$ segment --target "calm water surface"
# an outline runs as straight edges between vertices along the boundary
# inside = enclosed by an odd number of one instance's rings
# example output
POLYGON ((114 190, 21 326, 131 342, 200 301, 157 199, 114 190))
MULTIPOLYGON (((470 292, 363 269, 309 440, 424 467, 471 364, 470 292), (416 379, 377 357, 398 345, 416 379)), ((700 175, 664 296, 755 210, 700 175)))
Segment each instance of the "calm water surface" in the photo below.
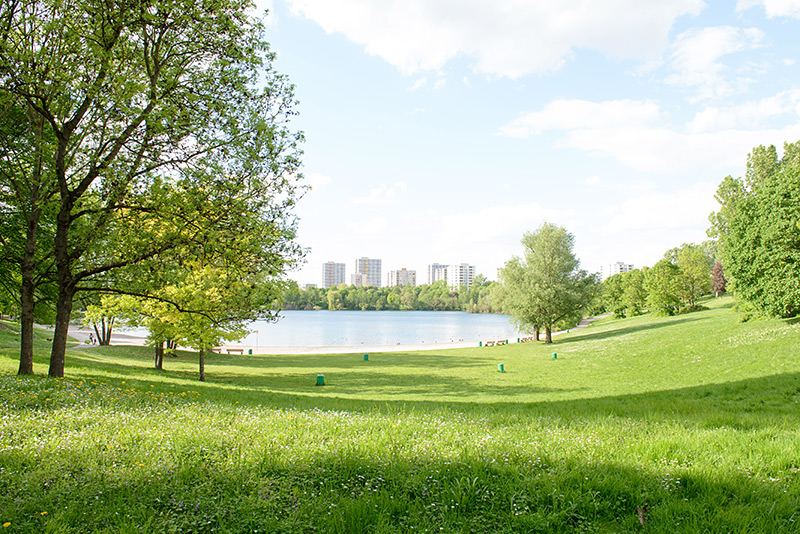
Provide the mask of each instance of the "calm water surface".
POLYGON ((516 329, 507 315, 479 314, 469 314, 462 312, 380 311, 282 311, 280 320, 276 323, 257 322, 250 326, 254 332, 239 343, 246 346, 305 347, 411 344, 510 338, 518 336, 516 329))

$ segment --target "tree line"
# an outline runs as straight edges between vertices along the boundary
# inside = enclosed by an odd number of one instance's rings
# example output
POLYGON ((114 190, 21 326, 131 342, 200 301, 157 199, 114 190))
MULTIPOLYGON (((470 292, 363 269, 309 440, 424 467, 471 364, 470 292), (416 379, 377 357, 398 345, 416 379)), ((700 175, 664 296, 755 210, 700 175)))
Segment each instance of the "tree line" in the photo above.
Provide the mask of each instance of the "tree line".
POLYGON ((662 259, 651 267, 645 267, 613 275, 603 281, 602 300, 604 310, 613 313, 616 318, 638 316, 648 311, 660 315, 668 315, 697 310, 699 299, 713 290, 717 295, 726 291, 726 281, 721 264, 714 259, 714 242, 707 242, 701 245, 693 244, 685 244, 667 251, 662 259))
POLYGON ((284 294, 284 309, 305 310, 356 310, 433 311, 462 311, 470 313, 503 313, 501 287, 498 282, 489 282, 483 275, 477 275, 469 288, 462 286, 457 289, 452 289, 442 280, 426 285, 412 286, 408 285, 377 288, 373 286, 355 286, 343 284, 330 288, 311 288, 300 289, 296 286, 284 294))

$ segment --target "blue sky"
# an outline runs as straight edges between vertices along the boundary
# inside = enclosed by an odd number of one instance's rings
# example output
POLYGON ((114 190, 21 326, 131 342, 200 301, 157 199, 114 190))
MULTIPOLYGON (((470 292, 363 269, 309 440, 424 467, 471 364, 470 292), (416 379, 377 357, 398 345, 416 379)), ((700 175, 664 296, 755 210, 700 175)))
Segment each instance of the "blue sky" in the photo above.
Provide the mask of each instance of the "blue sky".
POLYGON ((299 115, 293 124, 306 134, 303 174, 313 188, 297 205, 300 244, 310 250, 305 267, 289 276, 301 283, 321 283, 321 265, 328 260, 347 264, 348 280, 357 257, 382 258, 383 270, 413 268, 423 283, 428 263, 470 263, 491 280, 506 261, 522 252, 520 238, 546 221, 565 226, 575 237, 575 251, 584 269, 595 273, 604 264, 621 261, 639 266, 655 264, 669 247, 704 240, 717 186, 726 175, 742 176, 752 147, 800 141, 800 79, 797 75, 800 0, 745 0, 713 3, 696 0, 565 0, 556 2, 509 0, 271 0, 258 3, 269 11, 267 37, 277 55, 276 68, 295 84, 299 115))

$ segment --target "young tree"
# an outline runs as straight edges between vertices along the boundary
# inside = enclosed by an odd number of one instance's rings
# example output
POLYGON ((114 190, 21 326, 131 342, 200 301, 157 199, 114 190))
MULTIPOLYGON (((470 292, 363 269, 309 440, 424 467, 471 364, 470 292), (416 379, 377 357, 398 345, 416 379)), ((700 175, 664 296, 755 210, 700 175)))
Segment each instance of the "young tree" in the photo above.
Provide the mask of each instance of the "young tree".
MULTIPOLYGON (((31 128, 41 121, 46 132, 41 139, 50 143, 42 152, 58 195, 52 251, 58 283, 56 322, 49 375, 63 376, 67 333, 75 293, 84 290, 126 290, 116 277, 117 287, 103 287, 102 278, 112 271, 162 257, 186 245, 184 224, 225 225, 217 209, 188 221, 181 221, 182 211, 170 203, 191 202, 210 185, 222 191, 229 182, 248 191, 261 219, 272 221, 276 237, 268 242, 276 247, 264 255, 272 260, 268 269, 271 275, 286 267, 285 256, 297 258, 300 251, 290 243, 294 236, 291 223, 283 220, 296 199, 299 136, 286 127, 294 104, 291 86, 271 69, 272 55, 262 37, 263 26, 246 13, 253 6, 248 0, 166 1, 133 4, 115 0, 24 1, 3 3, 0 10, 5 30, 0 45, 0 92, 31 110, 31 128)), ((129 279, 134 293, 138 284, 129 279)))
POLYGON ((725 266, 725 275, 734 293, 764 315, 791 317, 800 313, 800 263, 798 256, 800 245, 800 143, 785 143, 783 157, 779 158, 775 146, 755 148, 749 156, 745 179, 726 177, 718 189, 716 197, 720 205, 719 211, 711 214, 709 236, 718 238, 720 260, 725 266))
POLYGON ((579 262, 573 253, 574 237, 563 227, 545 223, 537 231, 523 235, 524 258, 513 257, 500 272, 501 279, 505 287, 506 305, 520 328, 530 331, 545 329, 545 343, 552 343, 552 331, 555 326, 569 327, 579 322, 589 301, 595 281, 594 277, 579 269, 579 262))

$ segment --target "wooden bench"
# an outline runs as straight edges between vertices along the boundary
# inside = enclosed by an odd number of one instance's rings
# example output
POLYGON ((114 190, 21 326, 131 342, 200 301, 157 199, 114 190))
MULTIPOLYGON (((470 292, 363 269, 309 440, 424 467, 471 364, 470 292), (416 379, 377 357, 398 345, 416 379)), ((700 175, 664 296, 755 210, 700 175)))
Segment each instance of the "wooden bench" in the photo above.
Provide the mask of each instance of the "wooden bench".
POLYGON ((227 349, 226 349, 228 354, 232 354, 235 353, 240 354, 244 354, 244 349, 240 348, 229 348, 227 349))

